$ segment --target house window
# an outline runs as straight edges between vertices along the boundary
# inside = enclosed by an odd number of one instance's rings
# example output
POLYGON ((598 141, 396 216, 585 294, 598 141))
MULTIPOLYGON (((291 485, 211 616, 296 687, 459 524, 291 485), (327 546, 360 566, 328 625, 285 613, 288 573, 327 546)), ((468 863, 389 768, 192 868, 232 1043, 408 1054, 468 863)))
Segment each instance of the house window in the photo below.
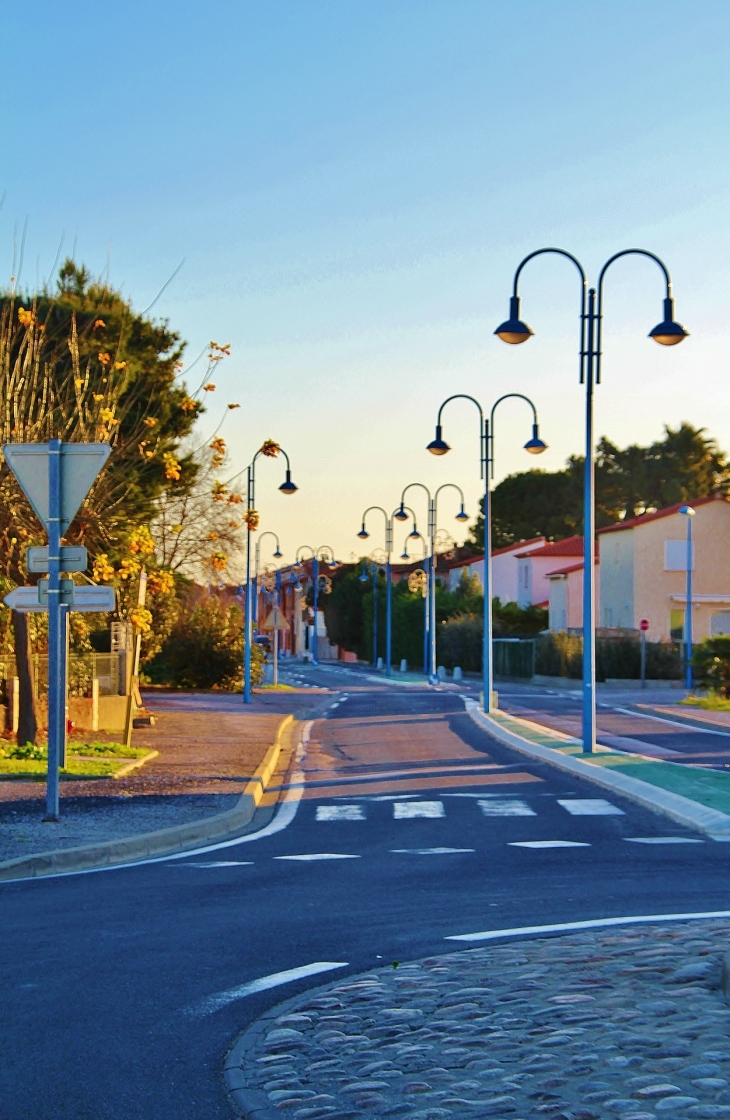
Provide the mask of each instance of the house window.
POLYGON ((684 609, 672 609, 670 612, 670 637, 672 640, 679 641, 683 640, 684 634, 684 619, 685 613, 684 609))
POLYGON ((604 627, 609 628, 613 627, 613 613, 612 608, 608 607, 609 608, 604 608, 604 627))
MULTIPOLYGON (((686 540, 667 540, 665 543, 665 562, 664 567, 665 571, 686 571, 687 545, 686 540)), ((692 570, 695 570, 695 559, 694 540, 692 543, 692 570)))
POLYGON ((730 635, 730 611, 724 611, 713 614, 711 618, 711 627, 710 632, 712 637, 719 636, 730 635))

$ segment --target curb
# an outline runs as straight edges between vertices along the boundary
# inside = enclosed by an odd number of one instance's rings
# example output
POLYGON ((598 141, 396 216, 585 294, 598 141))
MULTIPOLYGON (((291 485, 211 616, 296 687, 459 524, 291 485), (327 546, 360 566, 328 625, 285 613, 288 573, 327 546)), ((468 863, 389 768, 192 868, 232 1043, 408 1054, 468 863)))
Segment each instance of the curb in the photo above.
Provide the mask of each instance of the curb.
MULTIPOLYGON (((476 702, 465 699, 467 712, 475 723, 499 741, 530 757, 581 777, 624 796, 645 807, 662 814, 685 826, 713 837, 730 838, 730 816, 719 811, 704 806, 681 795, 664 790, 640 779, 603 769, 570 755, 565 755, 554 749, 530 742, 504 727, 478 709, 476 702)), ((554 733, 555 740, 564 743, 578 744, 578 740, 560 733, 554 733)), ((553 735, 551 730, 539 725, 539 731, 547 736, 553 735)))
POLYGON ((138 759, 134 759, 121 767, 113 776, 114 780, 127 775, 135 770, 140 768, 155 757, 158 757, 160 752, 156 750, 151 750, 146 754, 138 759))
POLYGON ((0 862, 0 882, 93 870, 127 863, 154 856, 170 855, 201 842, 223 839, 236 834, 251 821, 277 765, 282 746, 282 734, 294 724, 294 715, 286 715, 278 726, 274 742, 267 750, 263 760, 246 786, 234 809, 193 822, 122 839, 40 853, 7 861, 0 862))

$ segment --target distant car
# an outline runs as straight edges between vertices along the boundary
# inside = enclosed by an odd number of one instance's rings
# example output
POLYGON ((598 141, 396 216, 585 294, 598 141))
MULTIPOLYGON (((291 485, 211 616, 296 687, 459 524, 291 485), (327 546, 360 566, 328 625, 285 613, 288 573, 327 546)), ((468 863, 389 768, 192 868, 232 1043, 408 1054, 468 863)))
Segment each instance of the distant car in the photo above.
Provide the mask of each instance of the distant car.
POLYGON ((254 643, 260 646, 268 652, 272 647, 271 639, 269 635, 265 634, 257 634, 254 638, 254 643))

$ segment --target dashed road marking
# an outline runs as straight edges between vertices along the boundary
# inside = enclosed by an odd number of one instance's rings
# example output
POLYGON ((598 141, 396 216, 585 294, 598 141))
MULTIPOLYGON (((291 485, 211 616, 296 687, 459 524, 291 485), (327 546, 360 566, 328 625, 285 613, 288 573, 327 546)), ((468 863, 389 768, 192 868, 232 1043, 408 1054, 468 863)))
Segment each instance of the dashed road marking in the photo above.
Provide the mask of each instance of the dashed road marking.
POLYGON ((432 819, 446 817, 442 801, 424 801, 393 802, 393 819, 427 818, 432 819))
POLYGON ((361 856, 356 854, 330 853, 313 853, 309 854, 305 854, 278 856, 273 858, 278 860, 299 861, 307 862, 312 861, 330 860, 353 859, 361 858, 361 856))
POLYGON ((235 1001, 268 989, 321 973, 348 967, 348 962, 332 962, 322 961, 269 975, 212 995, 185 1009, 187 1014, 198 1016, 207 1016, 235 1001))
POLYGON ((511 798, 494 798, 488 800, 480 798, 477 802, 484 816, 513 817, 525 817, 538 815, 523 800, 511 798))
POLYGON ((623 837, 625 841, 630 842, 654 845, 669 844, 699 844, 704 843, 704 840, 678 836, 672 836, 668 837, 623 837))
POLYGON ((168 866, 207 868, 214 868, 240 866, 248 866, 253 865, 253 861, 212 861, 208 862, 196 862, 180 863, 176 865, 170 864, 168 866))
POLYGON ((321 805, 316 808, 316 820, 329 822, 336 821, 360 821, 365 820, 365 815, 362 809, 359 805, 341 805, 335 806, 321 805))
POLYGON ((582 799, 572 798, 570 799, 558 799, 558 804, 567 810, 571 815, 578 816, 601 815, 625 815, 623 810, 604 799, 597 798, 593 799, 582 799))
POLYGON ((473 853, 477 850, 470 848, 433 847, 435 848, 407 849, 391 849, 391 853, 402 854, 431 855, 453 854, 462 853, 473 853))
POLYGON ((509 846, 516 846, 537 849, 564 848, 571 847, 587 847, 592 845, 587 843, 563 840, 545 840, 541 841, 531 841, 509 842, 509 846))

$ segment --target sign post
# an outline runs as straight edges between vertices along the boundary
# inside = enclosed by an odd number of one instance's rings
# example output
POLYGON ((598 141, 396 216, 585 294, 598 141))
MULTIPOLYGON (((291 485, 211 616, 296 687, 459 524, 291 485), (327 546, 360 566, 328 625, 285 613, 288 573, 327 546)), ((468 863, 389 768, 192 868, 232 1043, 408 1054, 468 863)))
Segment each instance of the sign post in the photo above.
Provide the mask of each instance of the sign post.
POLYGON ((278 685, 278 650, 279 640, 278 638, 279 630, 289 630, 290 626, 285 616, 278 606, 274 606, 260 629, 267 631, 273 631, 273 677, 272 684, 278 685))
POLYGON ((649 628, 649 620, 645 619, 640 619, 641 646, 641 688, 646 689, 646 633, 649 628))
POLYGON ((48 610, 48 752, 46 814, 44 821, 59 821, 59 770, 65 751, 66 723, 66 611, 75 608, 75 591, 71 581, 60 579, 64 561, 69 564, 68 570, 79 570, 80 555, 63 557, 61 539, 111 452, 109 444, 64 444, 57 438, 45 444, 8 444, 3 447, 3 456, 48 534, 48 550, 34 550, 33 561, 37 564, 44 561, 47 578, 36 588, 18 588, 5 598, 6 605, 20 610, 18 591, 35 593, 35 603, 24 609, 48 610))

